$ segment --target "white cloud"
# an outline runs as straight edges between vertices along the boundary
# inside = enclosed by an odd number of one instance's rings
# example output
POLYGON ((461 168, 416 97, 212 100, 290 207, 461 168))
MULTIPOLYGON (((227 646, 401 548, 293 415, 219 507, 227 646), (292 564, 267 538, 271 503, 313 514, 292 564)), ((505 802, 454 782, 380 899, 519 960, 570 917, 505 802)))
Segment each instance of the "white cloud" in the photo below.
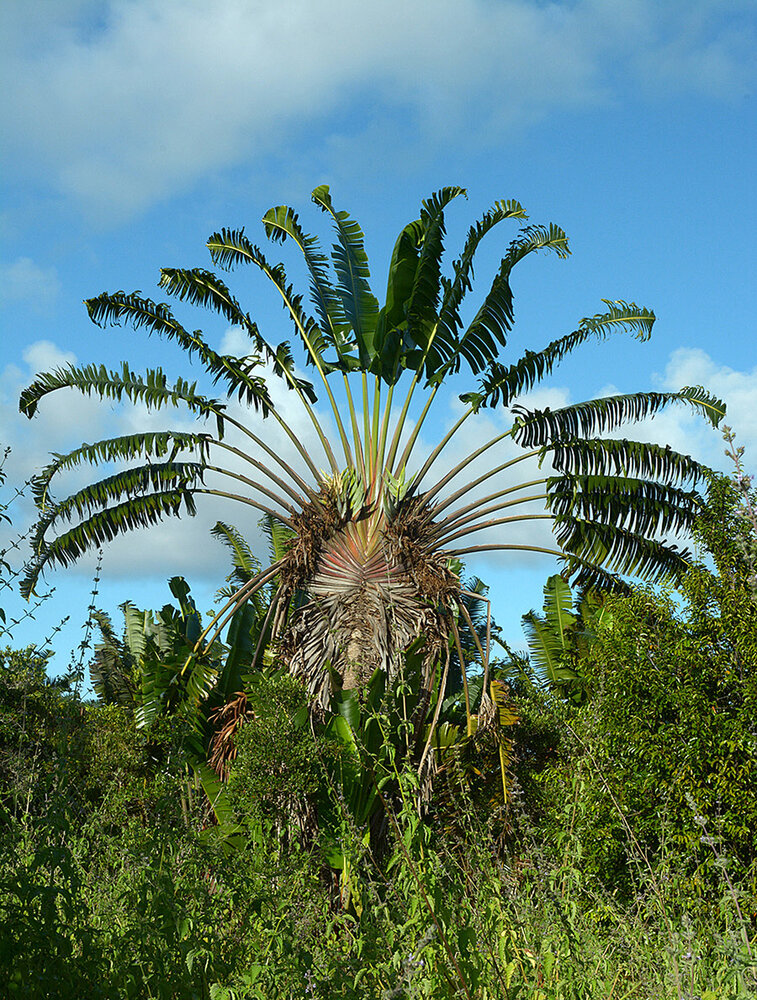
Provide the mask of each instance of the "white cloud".
MULTIPOLYGON (((671 404, 652 417, 626 425, 616 431, 616 436, 671 445, 673 449, 693 457, 714 469, 730 474, 732 470, 724 453, 722 426, 730 426, 747 452, 746 462, 757 470, 757 368, 737 370, 718 363, 702 349, 679 348, 671 352, 663 373, 653 373, 651 380, 655 391, 674 392, 686 387, 701 386, 711 395, 725 402, 727 409, 726 416, 719 429, 715 428, 701 412, 686 404, 671 404)), ((599 396, 611 395, 621 391, 613 384, 606 384, 594 395, 599 396)))
POLYGON ((557 109, 612 99, 620 79, 664 92, 687 88, 721 95, 739 92, 751 77, 749 8, 712 2, 655 4, 652 0, 578 0, 570 4, 509 0, 419 0, 411 6, 397 0, 362 5, 346 0, 228 0, 213 5, 197 0, 143 0, 44 4, 28 0, 4 0, 6 100, 0 115, 11 146, 43 171, 53 172, 58 189, 107 220, 142 209, 156 200, 188 188, 205 174, 281 148, 282 142, 320 120, 326 149, 332 132, 343 137, 394 110, 417 124, 415 141, 424 148, 460 134, 495 137, 514 123, 527 123, 557 109))
POLYGON ((230 327, 224 334, 220 344, 219 353, 226 355, 233 355, 237 357, 245 357, 250 353, 251 343, 250 339, 240 327, 230 327))
POLYGON ((53 369, 76 363, 76 356, 73 352, 62 350, 55 344, 48 340, 41 340, 32 343, 24 349, 22 355, 23 359, 29 366, 32 373, 44 372, 53 369))
POLYGON ((635 64, 641 81, 651 91, 659 90, 663 92, 688 91, 717 97, 739 95, 750 89, 755 38, 754 22, 746 19, 755 12, 752 0, 689 0, 684 7, 677 3, 660 5, 656 32, 645 31, 649 44, 638 45, 635 55, 635 64), (713 30, 716 19, 719 27, 713 30))
MULTIPOLYGON (((660 387, 667 390, 679 389, 685 386, 702 385, 711 393, 726 403, 727 411, 724 423, 733 428, 739 443, 746 448, 745 462, 757 470, 757 367, 741 371, 719 364, 701 349, 679 348, 671 354, 663 376, 659 377, 660 387)), ((679 408, 667 433, 680 441, 683 450, 723 471, 732 472, 725 456, 721 430, 713 430, 705 420, 679 408)))
POLYGON ((757 446, 757 366, 749 370, 739 371, 717 363, 704 350, 680 348, 672 353, 665 371, 664 381, 667 386, 686 385, 701 385, 723 398, 728 408, 726 420, 738 433, 757 446))
POLYGON ((36 309, 43 309, 52 304, 59 294, 61 286, 55 267, 44 268, 28 257, 18 257, 14 262, 0 269, 0 283, 5 301, 20 300, 28 302, 36 309))

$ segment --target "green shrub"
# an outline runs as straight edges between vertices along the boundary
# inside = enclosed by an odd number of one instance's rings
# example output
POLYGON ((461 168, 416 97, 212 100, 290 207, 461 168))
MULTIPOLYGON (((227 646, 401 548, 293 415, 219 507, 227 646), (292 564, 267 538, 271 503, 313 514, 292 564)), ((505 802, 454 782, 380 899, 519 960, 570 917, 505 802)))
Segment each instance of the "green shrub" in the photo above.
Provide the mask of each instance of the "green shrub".
POLYGON ((573 707, 545 693, 525 692, 522 699, 521 774, 530 820, 554 841, 565 835, 566 825, 580 837, 583 870, 608 891, 630 898, 654 867, 663 864, 685 881, 677 885, 692 903, 701 898, 715 906, 729 877, 750 889, 745 908, 753 910, 757 874, 757 607, 738 535, 745 530, 738 492, 726 480, 715 480, 699 533, 716 569, 700 564, 690 571, 683 586, 683 604, 669 595, 640 589, 608 599, 596 636, 581 659, 580 670, 591 697, 582 707, 573 707))
POLYGON ((239 814, 252 818, 256 822, 265 816, 272 820, 287 821, 294 803, 304 801, 316 792, 323 780, 317 751, 323 751, 323 741, 317 743, 309 725, 303 724, 307 718, 307 704, 303 687, 300 681, 287 675, 259 673, 250 679, 249 708, 253 716, 240 727, 234 739, 237 755, 230 773, 228 785, 231 799, 239 814))
MULTIPOLYGON (((166 828, 189 824, 188 803, 195 783, 188 773, 182 750, 183 728, 179 720, 163 719, 148 729, 136 729, 133 710, 117 705, 85 705, 84 710, 84 728, 80 765, 80 788, 87 800, 94 821, 101 826, 106 825, 115 832, 136 816, 147 825, 166 828)), ((199 804, 192 803, 193 822, 200 817, 199 804)))
POLYGON ((80 756, 83 733, 83 720, 78 704, 61 685, 49 682, 45 669, 50 654, 31 647, 23 650, 0 649, 0 805, 16 817, 40 809, 55 789, 76 791, 77 783, 75 773, 80 756))

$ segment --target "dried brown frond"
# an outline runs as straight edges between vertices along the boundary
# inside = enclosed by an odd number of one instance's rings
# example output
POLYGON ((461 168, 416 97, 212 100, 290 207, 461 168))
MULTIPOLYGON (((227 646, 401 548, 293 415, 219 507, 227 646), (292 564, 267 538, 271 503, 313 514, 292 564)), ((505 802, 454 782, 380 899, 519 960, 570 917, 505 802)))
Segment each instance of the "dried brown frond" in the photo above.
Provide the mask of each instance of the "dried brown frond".
POLYGON ((414 497, 400 507, 396 517, 385 527, 384 534, 398 562, 402 563, 423 599, 432 602, 438 601, 447 608, 451 597, 459 593, 460 581, 448 568, 446 555, 436 549, 433 535, 434 525, 431 508, 422 497, 414 497))
POLYGON ((425 685, 448 644, 448 612, 460 590, 459 579, 448 569, 446 556, 434 547, 432 508, 421 498, 414 497, 400 504, 391 520, 379 507, 346 514, 332 483, 322 490, 322 503, 307 506, 296 518, 296 533, 281 573, 281 609, 296 591, 305 592, 309 598, 284 627, 282 614, 277 614, 274 637, 283 625, 278 652, 292 673, 305 681, 311 701, 325 711, 332 693, 332 670, 344 688, 360 689, 378 668, 391 680, 395 679, 407 648, 421 636, 424 640, 425 685))
POLYGON ((321 490, 322 502, 308 504, 291 518, 296 530, 288 549, 280 576, 283 595, 288 599, 298 589, 302 587, 315 571, 319 555, 324 544, 339 527, 342 521, 335 501, 328 490, 321 490))
POLYGON ((214 710, 210 715, 209 720, 215 731, 209 745, 208 763, 224 781, 227 779, 230 765, 237 755, 235 737, 240 727, 247 721, 254 717, 254 712, 248 705, 247 696, 242 692, 238 692, 234 699, 214 710))

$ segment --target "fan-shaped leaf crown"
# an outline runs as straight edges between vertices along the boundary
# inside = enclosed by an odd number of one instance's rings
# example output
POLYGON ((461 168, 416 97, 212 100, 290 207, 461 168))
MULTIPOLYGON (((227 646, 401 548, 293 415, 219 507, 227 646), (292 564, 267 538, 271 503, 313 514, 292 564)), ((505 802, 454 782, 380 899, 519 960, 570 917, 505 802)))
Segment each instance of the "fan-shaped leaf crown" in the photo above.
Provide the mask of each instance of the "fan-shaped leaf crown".
MULTIPOLYGON (((181 377, 171 384, 160 367, 137 375, 126 363, 112 372, 103 365, 68 365, 37 376, 20 398, 21 411, 32 417, 44 397, 61 388, 158 410, 174 405, 206 424, 200 431, 157 431, 113 437, 53 457, 32 486, 40 512, 24 592, 28 594, 46 565, 65 564, 121 533, 184 512, 193 514, 199 494, 243 503, 265 514, 274 549, 272 566, 258 571, 241 535, 220 521, 215 532, 234 550, 237 594, 230 594, 216 629, 234 619, 245 601, 273 594, 258 635, 280 635, 298 595, 315 599, 334 617, 303 635, 309 651, 327 643, 338 658, 344 594, 360 579, 407 603, 409 611, 394 609, 408 641, 431 629, 429 607, 457 605, 462 619, 476 617, 457 592, 446 560, 474 551, 529 548, 563 557, 567 574, 583 585, 613 585, 613 574, 632 573, 674 581, 687 565, 688 553, 665 540, 689 528, 700 501, 694 487, 704 471, 697 462, 666 447, 613 438, 621 424, 653 416, 669 405, 684 404, 717 425, 726 406, 698 385, 671 392, 617 394, 552 410, 529 408, 522 398, 583 344, 621 331, 648 340, 656 317, 650 309, 624 299, 604 299, 602 311, 582 318, 573 329, 511 360, 505 356, 515 320, 513 278, 516 265, 543 252, 564 260, 571 251, 560 226, 533 224, 517 200, 498 200, 469 229, 460 254, 445 268, 446 214, 466 190, 451 185, 423 200, 418 217, 401 228, 392 253, 383 305, 373 296, 363 230, 347 212, 335 207, 328 186, 320 185, 311 196, 335 233, 328 253, 288 205, 276 205, 263 215, 263 232, 279 248, 298 249, 308 272, 311 307, 292 286, 283 263, 271 262, 241 229, 220 229, 206 243, 214 266, 229 271, 251 263, 281 304, 337 431, 337 447, 316 401, 315 386, 301 377, 290 342, 269 340, 235 296, 234 281, 200 267, 162 268, 159 286, 183 307, 200 306, 245 332, 250 352, 240 358, 216 351, 202 331, 183 327, 168 305, 124 290, 87 299, 88 315, 100 327, 124 323, 179 344, 221 394, 215 399, 181 377), (513 422, 429 486, 424 478, 452 439, 484 407, 507 407, 513 422), (440 388, 451 375, 467 375, 473 383, 460 396, 465 408, 452 427, 440 433, 419 470, 410 464, 440 388), (472 292, 476 251, 499 224, 518 225, 482 299, 464 321, 464 298, 472 292), (102 479, 59 500, 53 496, 55 477, 86 463, 109 465, 102 479), (555 547, 510 541, 506 534, 515 520, 551 524, 555 547), (469 464, 491 454, 491 466, 445 497, 444 490, 469 464), (529 472, 476 503, 474 492, 496 474, 515 475, 521 468, 529 472), (260 428, 268 415, 298 457, 294 465, 260 428), (331 567, 349 563, 350 572, 316 577, 328 549, 331 567), (467 536, 485 529, 499 530, 489 544, 469 545, 467 536), (278 378, 290 390, 281 404, 269 384, 278 378), (493 450, 507 441, 521 450, 517 457, 493 450), (413 405, 415 391, 426 393, 419 417, 413 405), (399 406, 395 393, 403 380, 408 392, 399 406), (292 418, 295 405, 303 416, 303 427, 292 418)), ((373 623, 390 644, 393 625, 381 610, 351 617, 353 632, 373 623)), ((393 654, 376 650, 376 662, 389 663, 393 654)), ((448 650, 451 632, 434 647, 448 650)))

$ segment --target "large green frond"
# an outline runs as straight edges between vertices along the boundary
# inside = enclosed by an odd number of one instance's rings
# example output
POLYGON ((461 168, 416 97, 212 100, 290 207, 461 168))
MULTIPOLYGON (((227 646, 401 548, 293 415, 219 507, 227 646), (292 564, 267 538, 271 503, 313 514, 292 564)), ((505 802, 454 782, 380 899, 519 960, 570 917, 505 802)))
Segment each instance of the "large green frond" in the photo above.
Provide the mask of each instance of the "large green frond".
POLYGON ((566 576, 571 577, 575 586, 596 586, 598 577, 596 570, 614 574, 635 575, 653 583, 678 583, 691 564, 689 550, 679 550, 677 546, 639 535, 627 529, 584 519, 567 516, 556 525, 555 532, 558 541, 566 556, 566 576))
POLYGON ((351 358, 350 353, 355 347, 354 341, 348 336, 349 324, 346 319, 342 301, 335 291, 329 272, 329 258, 322 252, 317 238, 305 233, 300 225, 298 215, 289 206, 281 205, 270 209, 262 218, 267 237, 279 243, 290 237, 302 251, 311 279, 311 297, 321 324, 321 328, 334 347, 340 362, 345 370, 350 370, 357 362, 357 358, 351 358))
POLYGON ((54 453, 53 459, 32 481, 31 492, 37 506, 42 508, 50 501, 49 486, 52 479, 59 472, 69 470, 84 463, 119 462, 131 460, 137 457, 163 457, 168 455, 171 463, 180 451, 197 450, 201 461, 205 462, 209 445, 213 439, 208 434, 173 431, 169 430, 126 435, 107 439, 91 444, 85 443, 65 455, 54 453))
POLYGON ((397 238, 390 261, 385 302, 378 316, 374 345, 376 354, 373 369, 375 374, 379 375, 389 384, 394 384, 402 372, 402 357, 409 346, 405 333, 407 325, 407 303, 411 296, 417 270, 422 239, 422 226, 420 220, 415 220, 404 227, 397 238))
POLYGON ((570 586, 564 578, 557 573, 549 577, 543 588, 544 598, 544 611, 546 619, 560 639, 564 648, 567 641, 567 632, 576 621, 576 616, 573 612, 573 597, 570 586))
POLYGON ((441 293, 441 262, 444 248, 443 241, 446 232, 444 214, 447 205, 455 198, 466 194, 465 188, 457 187, 445 187, 422 202, 420 221, 420 239, 418 261, 411 292, 406 306, 407 326, 410 337, 427 356, 426 363, 427 378, 431 376, 439 365, 439 357, 435 342, 429 351, 429 339, 432 334, 436 337, 437 319, 441 293))
MULTIPOLYGON (((204 340, 201 331, 188 332, 175 319, 166 304, 158 304, 135 293, 128 295, 122 292, 111 294, 105 293, 86 302, 90 317, 98 326, 119 325, 124 317, 137 329, 144 326, 148 331, 179 343, 190 356, 197 354, 216 385, 220 380, 227 384, 229 395, 237 393, 239 400, 257 407, 266 415, 272 406, 265 380, 251 372, 262 363, 260 356, 251 356, 243 360, 217 353, 204 340)), ((210 273, 197 271, 197 280, 193 281, 194 272, 171 269, 162 269, 160 285, 179 297, 207 307, 216 307, 201 277, 210 273)), ((258 338, 257 349, 265 348, 271 358, 276 354, 258 338)))
POLYGON ((549 457, 556 471, 570 475, 626 475, 667 482, 696 482, 707 475, 708 470, 691 457, 675 452, 669 445, 663 446, 650 443, 617 439, 588 438, 554 442, 543 449, 542 458, 549 457))
POLYGON ((476 411, 482 406, 507 406, 520 395, 526 392, 548 375, 561 360, 592 336, 603 339, 611 333, 629 330, 642 340, 648 339, 655 319, 654 313, 633 303, 604 301, 610 308, 608 312, 582 319, 576 330, 553 341, 541 352, 528 351, 513 365, 503 365, 495 360, 489 361, 487 373, 481 380, 481 390, 460 395, 462 401, 473 406, 476 411))
POLYGON ((277 562, 283 559, 290 547, 295 536, 291 529, 279 521, 269 516, 264 516, 260 522, 260 526, 268 541, 270 558, 272 562, 277 562))
POLYGON ((199 707, 205 702, 216 685, 220 667, 214 660, 200 657, 192 659, 190 668, 185 676, 181 676, 182 667, 189 649, 177 645, 166 659, 154 654, 149 647, 140 665, 141 687, 141 703, 134 714, 137 728, 148 727, 167 711, 186 718, 197 733, 205 722, 199 707))
POLYGON ((92 686, 99 700, 106 704, 116 704, 130 707, 134 706, 133 660, 124 644, 115 633, 110 617, 103 612, 93 608, 90 615, 91 622, 100 630, 101 641, 94 644, 93 657, 89 664, 89 669, 92 686))
POLYGON ((522 616, 522 624, 526 637, 530 660, 539 672, 543 674, 552 684, 563 680, 561 661, 565 651, 561 638, 544 618, 532 611, 522 616))
MULTIPOLYGON (((464 358, 474 374, 480 373, 496 356, 499 347, 504 346, 513 322, 513 298, 510 282, 510 276, 515 265, 529 254, 542 250, 553 251, 561 258, 567 257, 569 253, 567 238, 563 230, 553 224, 546 226, 531 226, 524 228, 510 245, 483 304, 459 341, 459 345, 453 359, 456 363, 459 358, 464 358)), ((458 370, 453 363, 452 370, 458 370)))
MULTIPOLYGON (((261 363, 261 357, 270 364, 275 375, 283 379, 290 389, 296 388, 313 401, 315 397, 312 383, 294 376, 295 368, 289 344, 285 341, 273 348, 263 337, 257 325, 241 307, 224 282, 212 272, 201 269, 165 269, 161 270, 161 286, 179 298, 215 311, 224 317, 229 323, 242 329, 250 338, 255 350, 262 356, 251 355, 245 358, 219 355, 203 343, 203 360, 217 382, 221 378, 229 381, 232 390, 237 390, 240 400, 253 401, 251 394, 264 384, 263 380, 252 378, 249 372, 261 363)), ((198 337, 199 331, 191 336, 198 337)))
MULTIPOLYGON (((567 578, 571 578, 572 584, 577 590, 607 594, 627 595, 631 589, 627 582, 622 579, 617 573, 606 570, 595 564, 573 559, 568 556, 564 557, 565 568, 561 573, 567 578)), ((689 564, 685 551, 683 560, 678 560, 674 551, 670 557, 673 564, 668 580, 679 579, 678 573, 684 573, 689 564)))
POLYGON ((138 661, 146 651, 148 639, 152 640, 156 648, 161 652, 165 652, 169 647, 168 636, 164 625, 161 621, 155 622, 152 611, 139 609, 132 602, 128 601, 120 605, 124 619, 124 645, 130 657, 138 661))
POLYGON ((462 593, 462 600, 474 625, 479 632, 485 629, 489 613, 489 602, 487 596, 489 588, 479 577, 474 576, 465 580, 465 589, 462 593))
POLYGON ((520 445, 527 448, 549 445, 552 441, 587 437, 609 431, 627 421, 638 421, 651 416, 672 403, 684 403, 704 414, 716 427, 725 414, 725 403, 709 394, 701 387, 687 387, 677 392, 649 392, 609 396, 576 404, 556 410, 530 410, 516 404, 512 409, 517 415, 513 437, 520 445))
POLYGON ((194 515, 196 510, 192 493, 187 490, 171 490, 131 499, 114 507, 98 512, 47 544, 38 530, 33 541, 34 555, 20 584, 20 593, 26 598, 32 593, 41 572, 49 565, 69 566, 90 549, 101 547, 119 535, 134 529, 154 525, 168 515, 179 516, 183 507, 188 514, 194 515))
POLYGON ((602 299, 609 311, 590 317, 582 318, 579 329, 592 333, 603 339, 619 329, 624 331, 629 330, 641 341, 645 341, 650 338, 656 317, 653 311, 639 306, 635 303, 622 300, 614 300, 602 299))
POLYGON ((211 534, 218 539, 229 549, 234 569, 228 580, 236 584, 235 590, 258 574, 260 570, 260 564, 253 554, 245 538, 237 528, 219 520, 211 530, 211 534))
POLYGON ((255 351, 270 357, 272 350, 262 336, 256 324, 248 314, 244 312, 226 284, 213 272, 200 268, 187 269, 183 268, 161 268, 159 285, 180 300, 214 311, 223 317, 232 325, 241 327, 249 336, 255 351))
POLYGON ((459 339, 463 323, 459 310, 465 295, 472 289, 474 257, 479 245, 490 230, 506 219, 526 219, 527 215, 520 203, 514 200, 498 201, 469 230, 460 258, 453 263, 453 279, 441 277, 443 292, 434 344, 439 355, 451 370, 458 371, 461 359, 471 363, 467 353, 476 346, 473 340, 468 344, 465 338, 459 339))
POLYGON ((216 686, 220 673, 220 664, 216 661, 201 656, 197 656, 192 659, 189 671, 186 676, 184 702, 182 708, 192 722, 197 731, 201 731, 204 721, 199 708, 209 697, 216 686))
POLYGON ((244 227, 235 230, 224 227, 221 231, 211 235, 206 243, 213 263, 225 270, 232 270, 236 267, 254 262, 259 250, 249 240, 245 234, 244 227))
POLYGON ((560 575, 549 577, 544 589, 545 599, 543 617, 532 610, 522 617, 522 624, 527 640, 530 662, 542 676, 550 687, 566 695, 576 691, 578 679, 576 672, 570 665, 568 657, 570 642, 567 629, 576 622, 576 616, 571 613, 572 595, 569 586, 560 575), (566 613, 567 628, 562 628, 554 614, 556 606, 566 613))
POLYGON ((559 540, 563 539, 564 524, 570 525, 575 517, 588 521, 613 525, 641 535, 664 535, 689 531, 701 509, 702 500, 698 493, 651 481, 628 477, 598 476, 563 476, 547 478, 548 497, 547 505, 555 515, 555 533, 559 540))
POLYGON ((140 666, 140 679, 141 683, 140 704, 135 711, 135 724, 138 729, 149 727, 159 717, 168 690, 174 676, 159 659, 150 658, 140 666))
POLYGON ((93 656, 88 665, 92 687, 99 701, 104 704, 118 705, 130 708, 134 706, 134 693, 128 674, 114 649, 104 644, 96 644, 93 656))
POLYGON ((102 328, 109 326, 120 326, 122 318, 128 319, 136 330, 145 327, 150 334, 154 333, 172 339, 182 339, 182 334, 189 336, 174 317, 168 305, 143 298, 139 290, 129 293, 120 290, 113 293, 107 293, 85 300, 85 304, 89 317, 94 323, 102 328))
POLYGON ((139 662, 141 681, 141 703, 136 712, 137 727, 148 726, 161 715, 169 713, 182 717, 191 724, 193 734, 190 739, 194 752, 202 753, 204 717, 201 707, 216 686, 219 672, 218 649, 215 645, 205 654, 193 656, 192 651, 202 629, 202 624, 188 585, 182 577, 172 577, 169 583, 170 592, 178 599, 179 609, 168 603, 159 613, 157 621, 153 623, 151 613, 146 613, 143 648, 139 662))
POLYGON ((171 463, 149 463, 141 467, 126 469, 83 488, 60 502, 54 503, 49 498, 43 509, 43 513, 38 522, 38 527, 45 531, 54 523, 62 519, 70 521, 74 516, 85 517, 98 509, 102 509, 125 496, 134 497, 145 495, 148 491, 187 490, 203 480, 205 465, 201 463, 171 463))
POLYGON ((422 202, 421 217, 405 226, 397 238, 390 263, 385 303, 378 316, 375 344, 376 354, 373 371, 390 384, 395 383, 405 368, 415 369, 424 358, 427 377, 439 366, 439 354, 430 339, 438 334, 437 314, 442 279, 440 269, 445 231, 444 210, 451 200, 466 193, 461 187, 446 187, 422 202))
POLYGON ((324 355, 327 345, 323 332, 314 319, 306 314, 302 307, 302 296, 296 294, 288 280, 282 264, 271 265, 258 247, 253 245, 244 234, 244 230, 229 230, 225 228, 209 238, 207 245, 214 263, 228 269, 240 264, 255 264, 275 286, 281 295, 284 307, 287 311, 307 351, 309 363, 313 364, 318 360, 326 371, 334 368, 325 362, 324 355))
POLYGON ((98 628, 105 643, 114 648, 120 655, 123 651, 123 644, 116 634, 112 624, 112 620, 108 614, 97 609, 92 609, 91 614, 91 620, 98 628))
POLYGON ((338 283, 336 290, 341 301, 344 321, 353 331, 356 339, 362 370, 366 371, 370 368, 374 353, 374 339, 378 314, 378 303, 370 288, 370 273, 368 260, 364 245, 364 235, 358 223, 344 211, 335 211, 327 185, 321 185, 312 192, 312 201, 332 218, 337 236, 337 243, 332 246, 332 260, 338 283))
POLYGON ((219 439, 223 437, 225 405, 221 402, 204 396, 196 392, 196 382, 190 383, 180 378, 172 385, 168 384, 167 378, 160 368, 148 370, 143 377, 131 371, 127 363, 123 363, 120 372, 110 371, 103 365, 91 365, 80 367, 69 365, 38 375, 33 383, 22 392, 19 404, 20 411, 31 418, 36 412, 40 400, 45 396, 62 388, 74 388, 86 395, 96 395, 103 399, 111 399, 120 402, 124 397, 133 403, 143 403, 147 408, 156 410, 168 405, 178 406, 183 403, 193 412, 203 418, 215 417, 219 439))

